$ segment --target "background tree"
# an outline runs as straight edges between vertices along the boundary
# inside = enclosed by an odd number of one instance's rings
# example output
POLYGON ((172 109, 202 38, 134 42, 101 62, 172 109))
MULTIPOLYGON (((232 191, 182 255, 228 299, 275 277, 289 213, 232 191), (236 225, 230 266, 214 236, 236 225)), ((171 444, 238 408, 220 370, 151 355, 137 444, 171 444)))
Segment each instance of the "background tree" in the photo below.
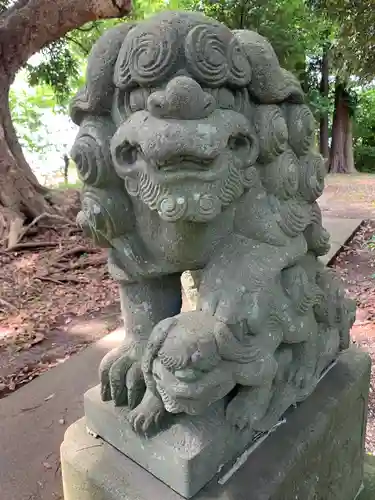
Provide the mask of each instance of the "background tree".
POLYGON ((1 90, 0 99, 0 218, 0 232, 5 232, 9 227, 20 228, 20 221, 34 218, 44 212, 53 211, 53 203, 46 189, 40 185, 28 164, 24 156, 13 125, 10 111, 9 96, 10 88, 18 71, 25 66, 32 55, 65 35, 70 31, 90 22, 100 19, 122 17, 129 14, 131 7, 131 0, 67 0, 56 2, 48 0, 23 0, 13 1, 1 0, 0 5, 0 86, 1 90))
POLYGON ((375 10, 372 0, 364 0, 360 2, 353 0, 319 0, 317 10, 328 19, 330 19, 335 28, 333 41, 329 48, 330 72, 335 77, 334 90, 334 113, 332 122, 331 143, 329 162, 329 171, 333 173, 355 173, 353 149, 353 120, 358 101, 356 93, 359 84, 363 85, 373 80, 375 73, 375 53, 373 49, 374 41, 375 10))
POLYGON ((370 87, 358 91, 358 104, 356 108, 353 132, 353 139, 354 153, 356 168, 360 171, 374 173, 375 169, 375 87, 370 87))
MULTIPOLYGON (((320 126, 319 141, 322 154, 328 158, 328 125, 332 123, 331 171, 353 171, 353 156, 351 148, 352 121, 355 114, 356 98, 353 85, 373 78, 375 53, 371 48, 372 28, 375 19, 370 0, 366 0, 359 9, 356 2, 347 0, 172 0, 136 0, 131 15, 128 1, 105 0, 87 2, 66 0, 57 5, 46 0, 0 0, 0 49, 4 55, 0 60, 0 80, 4 91, 0 97, 0 213, 8 220, 21 220, 34 218, 42 212, 54 210, 52 193, 38 183, 24 156, 20 145, 45 151, 50 146, 41 138, 35 139, 43 129, 43 120, 38 108, 48 105, 65 113, 68 100, 82 83, 85 61, 93 44, 108 27, 123 21, 115 17, 126 15, 133 19, 141 19, 162 9, 179 9, 200 10, 234 28, 255 29, 271 41, 283 66, 298 75, 320 126), (9 88, 20 67, 27 72, 29 84, 40 90, 34 97, 10 96, 14 121, 21 134, 21 144, 17 139, 10 114, 9 88), (41 53, 38 62, 29 58, 36 52, 41 53), (46 22, 52 26, 48 31, 44 29, 46 22), (44 104, 39 103, 44 95, 44 104), (329 92, 332 86, 336 92, 329 92)), ((356 148, 360 143, 356 135, 355 140, 356 148)))
POLYGON ((374 30, 375 20, 375 11, 372 0, 365 0, 360 4, 355 0, 221 0, 196 0, 191 2, 193 8, 200 10, 236 29, 254 29, 270 40, 283 66, 293 72, 298 76, 319 124, 319 145, 321 153, 328 161, 329 171, 335 173, 355 173, 353 149, 353 121, 357 104, 356 87, 373 79, 375 72, 374 30))
POLYGON ((332 22, 320 9, 320 0, 242 0, 238 1, 230 0, 197 0, 192 2, 193 8, 200 9, 209 15, 227 24, 234 29, 252 29, 269 39, 273 46, 282 66, 296 74, 299 78, 318 122, 320 122, 320 148, 324 157, 328 158, 328 119, 330 107, 328 76, 328 49, 332 42, 334 30, 332 22))

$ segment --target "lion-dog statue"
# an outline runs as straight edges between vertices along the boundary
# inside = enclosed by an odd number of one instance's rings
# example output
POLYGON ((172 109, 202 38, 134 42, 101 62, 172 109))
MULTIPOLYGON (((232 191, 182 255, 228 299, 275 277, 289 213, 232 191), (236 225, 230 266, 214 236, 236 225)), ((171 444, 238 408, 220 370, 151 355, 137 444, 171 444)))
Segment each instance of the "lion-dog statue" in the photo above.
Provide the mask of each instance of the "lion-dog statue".
POLYGON ((198 13, 169 11, 138 23, 127 22, 110 29, 95 44, 88 61, 86 83, 71 103, 71 117, 80 128, 71 153, 84 185, 78 223, 100 246, 107 248, 110 275, 119 283, 122 314, 126 332, 122 345, 105 355, 100 367, 101 399, 130 407, 129 419, 137 433, 159 428, 166 413, 199 414, 216 401, 226 398, 226 417, 233 426, 265 431, 273 426, 290 406, 306 398, 313 391, 323 372, 349 344, 349 332, 355 317, 355 304, 345 297, 339 280, 318 261, 326 253, 330 247, 317 201, 324 189, 325 165, 322 157, 314 151, 315 122, 296 77, 280 67, 276 54, 268 41, 254 31, 232 31, 222 24, 198 13), (181 313, 181 274, 187 270, 201 270, 197 310, 181 313))

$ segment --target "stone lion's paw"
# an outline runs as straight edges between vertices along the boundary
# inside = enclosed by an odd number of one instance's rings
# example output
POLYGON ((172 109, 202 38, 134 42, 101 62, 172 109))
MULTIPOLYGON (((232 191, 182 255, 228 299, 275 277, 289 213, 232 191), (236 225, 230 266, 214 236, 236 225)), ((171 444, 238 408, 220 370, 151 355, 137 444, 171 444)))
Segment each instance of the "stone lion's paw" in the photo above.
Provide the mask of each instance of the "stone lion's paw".
POLYGON ((165 411, 162 401, 156 396, 146 393, 141 403, 133 410, 129 413, 128 418, 129 423, 131 424, 135 432, 139 433, 147 433, 153 426, 156 430, 160 424, 160 421, 165 411))
POLYGON ((116 406, 122 406, 127 404, 130 408, 134 408, 140 401, 145 391, 145 386, 140 362, 141 354, 140 345, 131 345, 114 349, 107 354, 101 362, 99 370, 101 386, 101 393, 103 401, 113 400, 116 406))
POLYGON ((207 297, 202 298, 198 303, 198 309, 206 313, 214 316, 219 320, 226 324, 235 324, 238 319, 238 313, 244 309, 244 300, 247 295, 247 291, 245 287, 229 281, 224 290, 221 290, 210 293, 207 297))

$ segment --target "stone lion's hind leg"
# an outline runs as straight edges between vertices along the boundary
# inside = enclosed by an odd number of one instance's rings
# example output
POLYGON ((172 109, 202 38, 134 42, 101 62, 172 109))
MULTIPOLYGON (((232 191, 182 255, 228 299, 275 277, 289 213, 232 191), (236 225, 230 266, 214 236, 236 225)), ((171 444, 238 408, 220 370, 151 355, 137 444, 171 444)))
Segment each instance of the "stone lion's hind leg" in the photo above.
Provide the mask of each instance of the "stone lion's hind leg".
POLYGON ((238 392, 228 405, 226 411, 226 418, 233 426, 241 430, 246 427, 251 429, 258 422, 263 418, 269 406, 272 395, 272 384, 278 368, 277 362, 272 354, 267 354, 260 351, 257 358, 247 363, 238 363, 236 373, 236 379, 239 385, 238 392))
POLYGON ((270 402, 263 418, 254 425, 254 430, 262 432, 267 432, 278 423, 280 419, 285 412, 296 400, 296 389, 288 381, 289 372, 293 357, 292 349, 288 346, 283 346, 274 354, 278 364, 278 369, 272 385, 270 402))
POLYGON ((248 387, 242 386, 238 389, 238 393, 234 397, 229 403, 226 409, 226 419, 231 425, 239 430, 242 430, 246 428, 251 429, 253 428, 255 424, 261 420, 265 414, 269 405, 272 394, 271 388, 272 382, 259 387, 248 387))

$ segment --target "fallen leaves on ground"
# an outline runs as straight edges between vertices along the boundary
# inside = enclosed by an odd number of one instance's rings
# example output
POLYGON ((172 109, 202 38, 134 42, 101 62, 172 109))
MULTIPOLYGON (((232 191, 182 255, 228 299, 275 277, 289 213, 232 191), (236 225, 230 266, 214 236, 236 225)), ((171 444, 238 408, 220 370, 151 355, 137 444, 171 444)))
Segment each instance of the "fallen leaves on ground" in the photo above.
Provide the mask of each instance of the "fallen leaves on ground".
POLYGON ((103 310, 118 308, 118 295, 117 286, 107 273, 106 260, 106 251, 94 247, 75 226, 53 227, 41 225, 36 233, 25 234, 19 246, 10 251, 3 247, 0 251, 0 396, 31 380, 43 372, 63 361, 73 353, 95 340, 95 334, 88 338, 76 337, 67 338, 68 327, 74 318, 100 316, 103 310), (23 355, 26 359, 25 366, 16 366, 23 355), (12 372, 12 361, 18 370, 12 372))
POLYGON ((333 266, 340 275, 345 285, 347 292, 357 302, 357 318, 351 334, 354 342, 369 353, 372 359, 372 368, 369 401, 367 430, 366 437, 366 450, 371 453, 375 453, 375 274, 375 251, 369 248, 368 242, 375 232, 375 221, 365 221, 350 243, 339 255, 333 264, 333 266))

